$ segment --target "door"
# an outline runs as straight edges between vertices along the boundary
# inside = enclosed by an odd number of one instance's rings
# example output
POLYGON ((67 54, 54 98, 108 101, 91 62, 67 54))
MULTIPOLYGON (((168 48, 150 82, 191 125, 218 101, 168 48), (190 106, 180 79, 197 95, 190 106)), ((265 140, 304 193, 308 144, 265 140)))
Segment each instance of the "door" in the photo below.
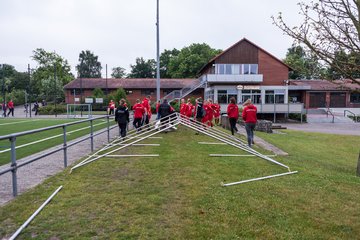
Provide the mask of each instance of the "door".
POLYGON ((346 107, 346 93, 344 92, 334 92, 330 93, 330 107, 340 108, 345 107, 346 107))
POLYGON ((326 93, 324 92, 311 92, 310 95, 310 102, 309 107, 312 108, 322 108, 326 107, 326 93))

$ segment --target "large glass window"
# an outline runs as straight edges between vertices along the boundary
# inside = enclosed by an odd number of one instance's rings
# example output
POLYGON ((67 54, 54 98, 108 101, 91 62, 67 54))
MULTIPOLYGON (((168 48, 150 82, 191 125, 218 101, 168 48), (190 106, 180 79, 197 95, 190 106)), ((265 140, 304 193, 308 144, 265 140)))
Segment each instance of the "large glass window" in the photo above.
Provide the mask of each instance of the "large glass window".
POLYGON ((250 74, 258 74, 258 64, 250 64, 250 74))
POLYGON ((242 90, 242 102, 244 102, 248 99, 251 99, 254 104, 260 104, 261 102, 261 91, 259 90, 242 90))
POLYGON ((354 92, 350 94, 350 102, 353 103, 360 103, 360 92, 354 92))
POLYGON ((232 74, 236 75, 243 74, 258 74, 258 64, 216 64, 215 67, 215 73, 218 74, 227 74, 232 75, 232 74))
POLYGON ((250 64, 243 64, 243 74, 249 74, 250 72, 250 64))
POLYGON ((237 91, 236 89, 232 89, 230 90, 218 90, 218 103, 221 104, 228 104, 230 100, 231 97, 234 97, 237 103, 237 91))
POLYGON ((265 104, 273 104, 274 102, 274 91, 272 90, 266 90, 265 93, 265 104))

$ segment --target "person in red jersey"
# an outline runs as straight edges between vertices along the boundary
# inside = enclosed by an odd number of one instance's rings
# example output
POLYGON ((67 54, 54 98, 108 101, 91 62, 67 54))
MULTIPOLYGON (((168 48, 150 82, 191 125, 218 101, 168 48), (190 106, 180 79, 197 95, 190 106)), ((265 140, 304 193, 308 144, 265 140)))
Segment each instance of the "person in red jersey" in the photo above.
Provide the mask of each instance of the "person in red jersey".
POLYGON ((156 104, 156 112, 157 116, 156 120, 159 120, 160 119, 159 106, 161 105, 161 101, 159 99, 156 104))
POLYGON ((248 145, 250 148, 253 143, 254 145, 254 132, 257 120, 257 110, 256 106, 253 105, 251 99, 249 99, 245 101, 243 105, 244 107, 242 114, 242 117, 245 123, 245 127, 247 134, 248 145))
POLYGON ((188 98, 187 103, 187 110, 185 115, 189 118, 192 117, 192 116, 194 109, 195 108, 191 102, 191 100, 192 99, 188 98))
POLYGON ((211 127, 213 127, 213 122, 214 112, 212 99, 208 99, 207 104, 205 107, 207 118, 207 120, 206 124, 211 127))
POLYGON ((114 114, 115 106, 115 102, 112 100, 110 100, 108 107, 108 111, 109 115, 110 115, 114 114))
POLYGON ((151 109, 150 102, 151 96, 149 95, 143 99, 142 104, 145 110, 145 111, 142 124, 145 125, 143 124, 148 124, 150 120, 151 116, 151 109))
POLYGON ((185 102, 185 99, 181 99, 180 109, 180 113, 181 115, 186 116, 188 106, 185 102))
POLYGON ((219 102, 215 102, 212 106, 214 113, 215 125, 219 125, 220 123, 220 111, 221 109, 219 104, 217 103, 219 102))
POLYGON ((227 112, 229 120, 231 131, 232 135, 234 135, 234 129, 237 133, 238 130, 236 126, 237 121, 239 116, 239 112, 238 107, 236 104, 236 101, 234 97, 230 98, 230 103, 227 108, 227 112))
POLYGON ((133 126, 138 130, 140 129, 142 122, 143 117, 145 113, 145 110, 142 104, 141 105, 139 98, 138 100, 137 98, 136 103, 133 107, 134 118, 133 122, 133 126))
POLYGON ((9 116, 11 112, 13 118, 14 116, 14 104, 12 100, 10 100, 7 105, 7 106, 9 110, 8 114, 6 115, 9 116))

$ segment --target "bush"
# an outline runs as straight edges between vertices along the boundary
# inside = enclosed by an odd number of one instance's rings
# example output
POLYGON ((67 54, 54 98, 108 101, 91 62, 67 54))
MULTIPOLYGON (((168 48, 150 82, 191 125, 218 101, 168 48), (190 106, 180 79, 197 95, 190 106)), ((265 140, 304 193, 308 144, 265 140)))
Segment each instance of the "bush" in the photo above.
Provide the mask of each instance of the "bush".
MULTIPOLYGON (((290 119, 298 121, 301 121, 301 114, 299 113, 290 113, 288 117, 290 119)), ((307 115, 305 114, 302 115, 303 122, 306 122, 307 120, 307 115)))
POLYGON ((42 115, 50 115, 61 114, 66 113, 66 106, 61 104, 57 104, 55 109, 55 105, 48 105, 44 107, 40 107, 39 110, 39 114, 42 115))

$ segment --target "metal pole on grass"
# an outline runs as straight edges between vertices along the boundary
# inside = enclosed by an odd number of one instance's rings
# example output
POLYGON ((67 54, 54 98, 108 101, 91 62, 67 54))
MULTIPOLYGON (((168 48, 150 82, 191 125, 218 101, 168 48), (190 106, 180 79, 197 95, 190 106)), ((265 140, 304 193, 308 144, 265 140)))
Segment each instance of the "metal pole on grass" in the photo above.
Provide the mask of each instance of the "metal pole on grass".
POLYGON ((108 142, 110 142, 110 126, 109 115, 106 116, 107 120, 107 134, 108 142))
POLYGON ((156 57, 157 64, 157 68, 156 72, 157 78, 156 84, 157 88, 157 101, 161 100, 160 99, 160 63, 159 50, 160 46, 159 39, 159 0, 157 0, 157 20, 156 24, 157 28, 157 59, 156 57))
POLYGON ((16 197, 18 193, 17 188, 17 171, 16 154, 16 138, 14 137, 12 137, 9 139, 11 143, 11 167, 13 168, 12 171, 12 178, 13 192, 13 196, 16 197))
POLYGON ((20 234, 23 229, 27 227, 27 226, 40 212, 51 200, 62 188, 62 186, 61 186, 43 203, 31 216, 9 239, 10 240, 14 240, 20 234))
POLYGON ((66 127, 64 124, 63 129, 63 144, 64 150, 63 148, 64 154, 64 168, 68 167, 67 166, 67 142, 66 131, 66 127))
POLYGON ((31 102, 32 98, 31 97, 31 75, 30 64, 28 64, 28 72, 29 82, 28 86, 29 90, 29 112, 30 118, 32 117, 32 113, 31 102))
POLYGON ((93 153, 94 149, 94 144, 93 129, 93 120, 90 120, 90 126, 91 134, 90 132, 91 146, 91 150, 93 153))

